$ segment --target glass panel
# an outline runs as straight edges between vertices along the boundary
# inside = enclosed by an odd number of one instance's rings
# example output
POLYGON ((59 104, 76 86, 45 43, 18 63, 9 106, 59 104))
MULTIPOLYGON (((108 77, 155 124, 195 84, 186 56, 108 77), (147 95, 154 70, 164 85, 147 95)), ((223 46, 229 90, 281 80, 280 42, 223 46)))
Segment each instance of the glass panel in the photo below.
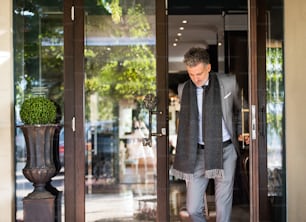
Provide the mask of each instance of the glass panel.
MULTIPOLYGON (((24 0, 26 1, 15 0, 13 10, 14 14, 14 42, 15 104, 15 112, 16 126, 21 124, 19 114, 20 106, 25 98, 41 95, 45 96, 51 99, 63 110, 63 29, 63 6, 62 1, 54 1, 24 0)), ((23 219, 23 198, 33 191, 33 185, 23 175, 22 170, 25 166, 26 156, 26 149, 23 134, 20 128, 16 128, 15 141, 15 149, 16 169, 15 173, 16 177, 16 219, 22 221, 23 219)), ((63 191, 63 166, 59 175, 53 178, 52 185, 60 191, 63 191)), ((63 140, 59 141, 63 144, 63 140)))
POLYGON ((143 107, 143 100, 145 95, 150 93, 155 94, 156 87, 155 82, 156 77, 155 42, 155 2, 150 0, 138 1, 124 1, 114 0, 112 1, 99 1, 98 6, 95 1, 87 1, 85 7, 86 11, 85 22, 85 92, 87 145, 86 166, 86 221, 134 221, 138 220, 147 221, 156 219, 156 152, 155 140, 151 146, 143 145, 143 139, 149 135, 149 111, 143 107))
POLYGON ((283 1, 278 1, 267 3, 267 10, 268 31, 266 49, 266 67, 267 107, 266 111, 267 127, 267 152, 268 194, 272 209, 272 221, 286 221, 286 193, 285 183, 286 185, 285 152, 284 111, 285 100, 284 81, 284 64, 283 60, 284 56, 283 45, 283 1))
POLYGON ((267 116, 267 142, 268 153, 267 157, 268 165, 268 196, 282 196, 282 174, 281 176, 282 168, 282 141, 283 129, 282 125, 283 117, 284 95, 283 74, 283 52, 282 47, 279 43, 274 43, 267 48, 267 116))

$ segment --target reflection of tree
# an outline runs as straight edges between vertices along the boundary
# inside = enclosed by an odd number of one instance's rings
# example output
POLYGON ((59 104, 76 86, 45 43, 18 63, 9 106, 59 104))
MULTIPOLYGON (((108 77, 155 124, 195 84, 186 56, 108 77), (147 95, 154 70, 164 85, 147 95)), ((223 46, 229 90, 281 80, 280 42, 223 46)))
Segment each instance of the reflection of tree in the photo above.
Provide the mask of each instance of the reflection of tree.
POLYGON ((62 14, 55 13, 53 14, 49 11, 61 11, 62 7, 62 4, 52 2, 52 1, 27 0, 25 1, 15 1, 14 10, 16 14, 14 17, 14 61, 16 85, 16 106, 18 107, 25 97, 29 97, 37 93, 46 95, 54 100, 59 104, 63 105, 63 47, 62 43, 63 37, 63 19, 62 14))
POLYGON ((283 119, 282 111, 282 107, 284 100, 284 93, 283 70, 283 59, 282 48, 267 48, 267 55, 266 59, 267 65, 267 123, 270 127, 272 131, 273 129, 279 136, 282 131, 282 117, 283 119))
MULTIPOLYGON (((155 90, 155 66, 154 47, 143 44, 133 44, 135 45, 121 46, 114 46, 109 48, 105 47, 87 47, 86 54, 87 61, 86 66, 86 72, 87 78, 85 84, 87 102, 90 95, 98 92, 100 101, 99 102, 100 106, 99 110, 100 118, 104 119, 107 115, 108 119, 113 106, 118 103, 119 99, 133 100, 142 98, 142 95, 149 93, 153 93, 155 90), (108 113, 106 110, 107 106, 108 113)), ((116 30, 115 35, 119 37, 126 37, 132 39, 139 39, 149 37, 151 29, 147 19, 141 6, 138 5, 127 10, 127 15, 122 17, 120 25, 113 24, 113 26, 119 26, 116 30)), ((110 27, 110 29, 114 29, 114 27, 110 27)))
POLYGON ((282 196, 282 153, 283 146, 282 146, 283 124, 282 126, 283 120, 284 89, 283 74, 283 52, 281 47, 278 44, 276 47, 268 48, 266 54, 267 80, 267 139, 268 143, 267 152, 268 174, 268 196, 282 196))
MULTIPOLYGON (((134 3, 123 2, 121 7, 119 0, 103 0, 93 1, 85 0, 85 10, 89 13, 87 18, 92 17, 85 30, 101 33, 110 39, 114 37, 114 42, 121 38, 130 38, 134 43, 124 47, 122 43, 117 46, 88 46, 84 52, 86 60, 85 64, 86 82, 85 80, 86 106, 90 95, 98 93, 100 99, 99 104, 99 112, 102 119, 110 119, 119 99, 134 100, 140 99, 143 94, 155 92, 155 63, 154 46, 140 43, 143 39, 152 38, 153 34, 148 19, 145 15, 143 7, 134 3)), ((64 57, 63 44, 63 14, 50 12, 62 12, 62 0, 60 4, 53 1, 42 0, 24 1, 18 1, 14 6, 15 13, 14 20, 14 63, 15 71, 17 107, 24 98, 32 95, 34 87, 45 87, 47 96, 63 106, 64 57), (26 10, 33 14, 25 15, 26 10), (22 81, 27 83, 20 85, 22 81)), ((87 118, 90 112, 86 112, 87 118)))
POLYGON ((122 14, 122 9, 119 4, 119 0, 100 0, 100 4, 104 6, 104 7, 111 15, 112 19, 115 24, 118 24, 120 22, 122 14))

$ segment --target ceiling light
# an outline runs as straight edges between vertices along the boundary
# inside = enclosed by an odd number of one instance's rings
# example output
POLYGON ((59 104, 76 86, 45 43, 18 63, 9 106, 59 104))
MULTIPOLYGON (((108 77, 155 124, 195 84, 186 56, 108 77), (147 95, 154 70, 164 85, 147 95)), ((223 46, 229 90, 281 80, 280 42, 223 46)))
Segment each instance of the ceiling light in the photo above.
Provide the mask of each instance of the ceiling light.
POLYGON ((173 46, 176 47, 177 45, 177 43, 173 43, 173 46))
POLYGON ((182 23, 185 24, 187 23, 187 20, 182 20, 182 23))
POLYGON ((183 30, 184 30, 184 27, 181 27, 178 29, 183 30))
POLYGON ((182 33, 177 33, 177 36, 182 36, 182 33))

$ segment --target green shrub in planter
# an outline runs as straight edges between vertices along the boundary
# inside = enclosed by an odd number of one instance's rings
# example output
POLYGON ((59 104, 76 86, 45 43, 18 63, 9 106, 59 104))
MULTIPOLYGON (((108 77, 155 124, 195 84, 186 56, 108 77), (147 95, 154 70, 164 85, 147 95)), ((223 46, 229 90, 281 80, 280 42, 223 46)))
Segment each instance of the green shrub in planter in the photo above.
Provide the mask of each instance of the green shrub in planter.
POLYGON ((20 113, 20 117, 22 121, 25 125, 46 124, 51 124, 55 123, 56 119, 56 115, 57 113, 55 104, 50 99, 43 97, 33 97, 25 100, 21 106, 20 113))

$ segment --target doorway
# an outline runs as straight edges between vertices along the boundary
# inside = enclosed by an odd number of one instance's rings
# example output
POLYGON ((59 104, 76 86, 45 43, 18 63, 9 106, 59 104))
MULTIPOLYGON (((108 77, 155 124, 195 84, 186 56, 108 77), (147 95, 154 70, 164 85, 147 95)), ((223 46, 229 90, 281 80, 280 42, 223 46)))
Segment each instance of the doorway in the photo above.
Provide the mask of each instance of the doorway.
MULTIPOLYGON (((168 37, 169 67, 169 89, 175 92, 177 84, 186 80, 186 72, 180 67, 182 59, 182 49, 192 45, 207 47, 209 51, 213 56, 212 67, 216 72, 235 73, 244 97, 248 102, 249 108, 245 113, 249 118, 249 124, 251 131, 247 130, 252 138, 250 146, 241 145, 241 151, 242 155, 238 161, 236 176, 236 186, 234 192, 234 205, 241 205, 246 211, 250 221, 274 221, 285 220, 285 213, 286 203, 284 191, 285 177, 283 173, 285 169, 284 161, 285 157, 279 153, 286 148, 281 140, 282 134, 276 133, 275 128, 276 121, 281 131, 285 127, 280 123, 284 116, 280 113, 284 106, 283 95, 282 68, 277 69, 278 76, 270 86, 270 82, 275 65, 271 64, 271 59, 281 67, 283 57, 281 44, 283 40, 282 29, 279 25, 283 17, 276 18, 277 13, 282 14, 283 5, 281 1, 268 2, 252 0, 250 1, 241 1, 225 2, 217 1, 205 4, 194 1, 183 2, 168 1, 168 15, 169 33, 168 37), (201 29, 206 29, 206 33, 200 33, 201 29), (272 182, 276 178, 277 186, 272 182), (270 94, 276 96, 271 100, 270 94), (199 17, 203 19, 192 21, 199 17), (277 90, 272 89, 276 85, 277 90), (273 161, 274 156, 278 157, 273 161), (274 137, 275 133, 279 136, 274 137)), ((177 200, 177 194, 172 198, 177 200)), ((181 192, 174 188, 175 192, 181 192)), ((239 210, 239 216, 243 214, 239 210)), ((169 129, 170 135, 173 130, 169 129)), ((173 214, 177 214, 177 209, 173 214)))
MULTIPOLYGON (((249 86, 248 85, 248 18, 247 1, 241 1, 230 6, 220 2, 201 4, 194 2, 187 2, 179 4, 174 1, 169 1, 168 6, 168 53, 169 69, 168 73, 169 83, 169 93, 171 97, 169 108, 170 115, 169 122, 169 131, 170 157, 175 155, 177 125, 177 121, 179 110, 179 100, 177 94, 177 90, 178 84, 182 83, 189 78, 183 63, 183 55, 190 47, 202 47, 207 49, 210 55, 212 68, 212 72, 229 73, 235 74, 241 91, 242 101, 248 101, 249 86)), ((249 145, 240 142, 240 151, 241 155, 237 161, 234 191, 232 221, 250 221, 249 176, 248 160, 249 156, 249 145)), ((170 221, 180 221, 180 212, 185 206, 185 182, 174 178, 170 178, 170 221)), ((215 221, 214 182, 211 180, 206 191, 206 199, 203 200, 206 214, 208 221, 215 221)), ((244 124, 243 134, 249 133, 248 124, 244 124)), ((244 112, 238 115, 242 115, 245 120, 248 116, 249 112, 244 112)))

